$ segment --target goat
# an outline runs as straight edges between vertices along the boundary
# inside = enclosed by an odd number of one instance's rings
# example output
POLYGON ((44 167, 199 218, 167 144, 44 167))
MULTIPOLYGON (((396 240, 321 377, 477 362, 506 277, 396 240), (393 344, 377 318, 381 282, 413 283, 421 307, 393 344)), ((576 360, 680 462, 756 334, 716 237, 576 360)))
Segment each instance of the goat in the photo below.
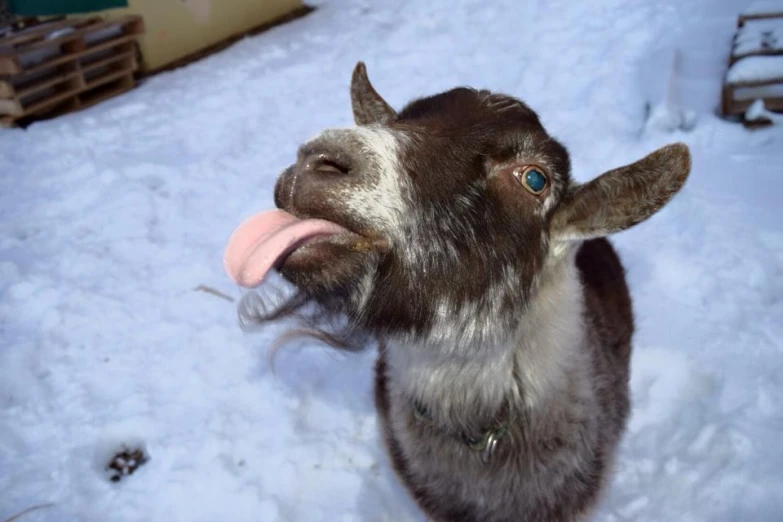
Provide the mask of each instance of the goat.
POLYGON ((274 269, 297 289, 296 295, 273 310, 251 292, 239 312, 251 324, 298 314, 323 341, 347 349, 359 349, 371 338, 379 342, 374 395, 384 442, 395 472, 424 513, 436 522, 581 521, 592 512, 606 482, 629 412, 629 365, 634 319, 624 268, 606 236, 641 223, 666 205, 684 184, 690 172, 690 153, 683 143, 670 144, 632 164, 611 170, 583 185, 572 180, 567 149, 545 131, 536 113, 522 101, 507 95, 462 87, 412 101, 397 113, 370 84, 364 63, 357 63, 350 89, 355 128, 326 130, 299 148, 297 161, 281 173, 274 188, 275 209, 249 218, 232 233, 223 262, 235 282, 253 289, 274 269), (337 317, 345 318, 341 327, 318 327, 337 317))

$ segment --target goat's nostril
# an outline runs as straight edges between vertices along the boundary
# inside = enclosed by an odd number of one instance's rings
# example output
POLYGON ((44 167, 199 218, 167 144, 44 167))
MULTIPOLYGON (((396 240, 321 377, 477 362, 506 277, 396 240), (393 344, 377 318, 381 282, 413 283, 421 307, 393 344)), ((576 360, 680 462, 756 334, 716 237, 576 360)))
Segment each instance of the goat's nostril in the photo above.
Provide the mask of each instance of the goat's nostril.
POLYGON ((347 173, 345 169, 342 168, 336 164, 328 161, 323 161, 315 170, 318 172, 328 174, 342 174, 347 173))
POLYGON ((307 159, 305 166, 306 170, 322 174, 333 175, 337 175, 348 174, 350 169, 342 163, 325 154, 317 154, 307 159))

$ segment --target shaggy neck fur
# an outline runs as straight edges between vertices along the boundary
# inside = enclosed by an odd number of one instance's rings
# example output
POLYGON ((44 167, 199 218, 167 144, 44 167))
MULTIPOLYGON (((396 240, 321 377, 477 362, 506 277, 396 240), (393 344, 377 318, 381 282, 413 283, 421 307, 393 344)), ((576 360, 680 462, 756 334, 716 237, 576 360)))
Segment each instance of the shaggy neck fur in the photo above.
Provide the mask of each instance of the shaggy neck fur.
MULTIPOLYGON (((417 342, 389 341, 386 345, 391 391, 418 401, 427 408, 437 423, 455 427, 476 429, 476 424, 491 422, 507 403, 514 410, 529 410, 544 406, 562 394, 572 393, 574 384, 586 380, 578 372, 590 366, 583 364, 585 355, 580 349, 585 341, 583 319, 584 308, 582 288, 574 261, 574 248, 550 257, 533 297, 519 319, 518 327, 507 341, 489 345, 474 344, 457 348, 444 339, 443 332, 437 332, 436 341, 422 340, 417 342)), ((456 333, 470 327, 490 329, 496 326, 491 317, 478 313, 469 319, 457 311, 442 326, 456 333), (464 321, 480 321, 481 325, 464 325, 464 321)))

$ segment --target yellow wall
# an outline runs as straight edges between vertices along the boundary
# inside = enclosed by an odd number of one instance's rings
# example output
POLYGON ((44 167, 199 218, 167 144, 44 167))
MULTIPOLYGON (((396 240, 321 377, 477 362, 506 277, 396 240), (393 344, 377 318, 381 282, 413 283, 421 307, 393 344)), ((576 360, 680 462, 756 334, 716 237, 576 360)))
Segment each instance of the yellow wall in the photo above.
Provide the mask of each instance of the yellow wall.
POLYGON ((129 7, 104 11, 98 13, 108 19, 116 18, 128 14, 139 14, 143 16, 146 30, 139 42, 143 58, 145 70, 156 70, 180 58, 191 54, 234 35, 238 35, 288 13, 303 5, 301 0, 129 0, 129 7))

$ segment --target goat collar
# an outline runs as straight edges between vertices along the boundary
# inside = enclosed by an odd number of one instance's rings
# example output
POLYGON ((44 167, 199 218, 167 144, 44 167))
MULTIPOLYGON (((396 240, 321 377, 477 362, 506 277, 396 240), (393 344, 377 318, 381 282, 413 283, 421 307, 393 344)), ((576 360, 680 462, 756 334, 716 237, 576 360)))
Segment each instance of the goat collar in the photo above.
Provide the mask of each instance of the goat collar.
MULTIPOLYGON (((489 462, 495 450, 501 439, 505 436, 512 421, 512 408, 508 407, 508 416, 504 422, 495 423, 492 428, 486 430, 479 436, 474 436, 466 433, 456 434, 450 432, 451 435, 457 438, 467 445, 472 450, 481 453, 482 460, 485 464, 489 462)), ((436 427, 432 415, 418 400, 413 400, 413 411, 416 419, 433 427, 436 427)))

